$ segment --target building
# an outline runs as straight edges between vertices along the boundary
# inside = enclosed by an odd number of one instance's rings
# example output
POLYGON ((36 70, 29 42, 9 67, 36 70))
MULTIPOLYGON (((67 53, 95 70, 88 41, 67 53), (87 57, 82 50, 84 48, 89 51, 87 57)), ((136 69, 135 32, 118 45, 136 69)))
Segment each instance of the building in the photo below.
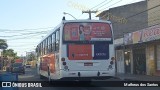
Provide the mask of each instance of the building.
POLYGON ((146 0, 148 1, 147 5, 148 3, 148 9, 152 9, 150 10, 148 10, 148 26, 152 26, 158 24, 160 24, 160 1, 158 0, 146 0))
POLYGON ((148 12, 148 26, 151 28, 147 31, 146 29, 146 31, 148 34, 146 42, 147 41, 146 55, 148 67, 147 68, 147 75, 156 75, 160 76, 160 37, 159 39, 160 35, 159 33, 160 29, 160 4, 159 0, 147 0, 148 12), (155 32, 150 34, 149 34, 149 30, 151 32, 155 32))
MULTIPOLYGON (((153 75, 160 76, 160 4, 159 0, 146 0, 147 4, 147 9, 148 10, 144 11, 148 13, 148 19, 147 17, 148 23, 148 27, 141 29, 137 31, 131 32, 124 35, 124 48, 130 48, 126 51, 124 51, 124 56, 128 56, 128 52, 129 53, 131 58, 130 58, 132 63, 133 61, 132 68, 134 69, 130 69, 133 71, 133 74, 138 74, 153 75)), ((126 59, 124 58, 124 60, 128 60, 126 59)))
MULTIPOLYGON (((112 18, 115 17, 108 14, 110 17, 106 17, 113 22, 113 26, 115 35, 114 35, 116 40, 115 42, 116 46, 116 50, 117 70, 118 73, 129 73, 134 74, 149 75, 153 75, 160 76, 160 4, 159 0, 147 0, 145 1, 144 1, 128 5, 117 7, 104 12, 107 12, 105 13, 111 12, 117 15, 122 15, 123 19, 123 21, 121 18, 121 22, 123 22, 123 24, 119 22, 112 18), (124 16, 128 13, 131 13, 132 11, 134 14, 128 17, 124 16), (118 12, 118 9, 121 10, 122 8, 123 7, 127 7, 129 8, 124 8, 122 9, 124 10, 118 12), (136 10, 139 8, 141 10, 136 10), (124 23, 126 21, 129 23, 124 23), (120 31, 118 31, 122 29, 124 30, 120 31), (117 9, 117 10, 113 10, 113 9, 117 9), (134 12, 137 11, 139 12, 134 12)), ((106 15, 99 18, 101 19, 105 19, 106 15)), ((100 15, 105 15, 103 11, 100 15)))
POLYGON ((140 2, 134 3, 118 7, 112 8, 108 10, 104 11, 98 15, 99 19, 106 20, 110 20, 112 23, 114 36, 116 47, 116 52, 117 68, 117 72, 120 73, 140 74, 146 74, 146 68, 145 70, 146 65, 145 50, 143 47, 146 47, 143 45, 133 45, 127 44, 125 45, 124 39, 128 39, 128 43, 130 43, 132 35, 129 33, 134 32, 148 27, 148 14, 147 12, 143 12, 147 10, 147 1, 142 1, 140 2), (137 68, 136 63, 138 63, 137 58, 133 58, 136 57, 137 57, 143 61, 143 73, 136 73, 138 72, 136 68, 137 68), (143 48, 141 50, 140 46, 141 47, 143 48), (138 49, 138 54, 137 52, 138 49), (127 33, 129 34, 126 34, 127 33), (127 38, 124 38, 125 37, 127 38))
POLYGON ((125 42, 125 46, 129 46, 133 47, 131 49, 134 63, 134 72, 135 74, 139 74, 140 71, 142 73, 143 71, 147 72, 144 74, 151 75, 160 75, 160 25, 155 25, 150 27, 149 27, 138 31, 126 34, 126 37, 124 37, 125 42), (129 40, 127 36, 129 34, 133 37, 129 37, 131 38, 129 42, 129 40), (134 47, 137 47, 135 46, 139 46, 139 49, 134 49, 134 47), (142 67, 143 69, 143 70, 141 69, 142 67))
POLYGON ((100 20, 110 20, 112 23, 114 31, 114 37, 115 39, 122 38, 123 38, 124 33, 127 33, 135 31, 142 29, 146 27, 148 27, 148 22, 147 24, 148 20, 148 16, 147 12, 141 13, 143 11, 147 10, 147 1, 143 1, 141 2, 135 3, 122 6, 113 8, 111 8, 108 10, 104 11, 97 15, 97 18, 98 16, 100 20))

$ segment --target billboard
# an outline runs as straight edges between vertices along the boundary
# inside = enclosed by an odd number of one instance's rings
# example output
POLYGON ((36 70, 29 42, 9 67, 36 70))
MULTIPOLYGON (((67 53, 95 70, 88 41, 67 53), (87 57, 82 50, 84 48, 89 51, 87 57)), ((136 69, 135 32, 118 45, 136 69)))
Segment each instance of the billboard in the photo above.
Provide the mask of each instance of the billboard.
POLYGON ((68 51, 67 55, 68 54, 67 56, 69 60, 108 60, 109 58, 109 45, 107 44, 94 44, 92 48, 92 45, 88 44, 85 45, 84 43, 84 45, 70 44, 67 46, 67 53, 68 51))
POLYGON ((64 27, 64 41, 111 41, 112 39, 112 34, 110 25, 106 23, 97 23, 93 22, 95 23, 66 23, 64 27))

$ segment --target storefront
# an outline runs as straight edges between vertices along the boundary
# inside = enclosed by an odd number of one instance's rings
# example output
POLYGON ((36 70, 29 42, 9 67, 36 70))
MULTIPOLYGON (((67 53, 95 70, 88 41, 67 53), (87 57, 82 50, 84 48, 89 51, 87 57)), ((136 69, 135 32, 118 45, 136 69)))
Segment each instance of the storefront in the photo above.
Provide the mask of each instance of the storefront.
POLYGON ((131 74, 131 50, 130 49, 126 49, 125 51, 124 49, 124 58, 125 72, 127 74, 131 74))
POLYGON ((145 50, 146 48, 144 44, 140 44, 138 45, 134 45, 133 50, 133 72, 134 74, 145 75, 146 73, 146 55, 145 50))
POLYGON ((132 53, 127 52, 129 51, 125 51, 124 56, 124 61, 127 61, 125 62, 124 63, 126 68, 125 72, 130 72, 129 66, 131 65, 131 66, 131 73, 133 69, 133 74, 148 75, 159 75, 160 77, 160 25, 156 25, 142 30, 130 33, 124 35, 124 45, 127 46, 131 46, 131 49, 132 53), (130 61, 128 58, 131 56, 131 60, 131 64, 129 63, 130 61), (132 64, 132 58, 133 60, 133 67, 132 64), (130 54, 132 55, 128 55, 130 54))
POLYGON ((116 60, 117 62, 116 63, 117 73, 124 73, 124 54, 123 50, 116 50, 116 60))
POLYGON ((117 73, 121 73, 132 74, 132 51, 130 47, 122 45, 123 46, 120 46, 116 47, 116 67, 117 65, 116 69, 117 67, 117 73))

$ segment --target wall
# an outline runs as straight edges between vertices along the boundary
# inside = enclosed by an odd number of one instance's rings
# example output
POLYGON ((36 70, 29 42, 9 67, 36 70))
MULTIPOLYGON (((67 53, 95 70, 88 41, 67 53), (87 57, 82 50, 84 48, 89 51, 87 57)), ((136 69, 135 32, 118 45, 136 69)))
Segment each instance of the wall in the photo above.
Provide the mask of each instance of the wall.
POLYGON ((146 50, 146 57, 147 61, 146 64, 147 68, 146 66, 147 74, 148 75, 154 75, 155 73, 155 67, 156 69, 155 62, 155 46, 151 44, 148 44, 146 50))
POLYGON ((122 6, 118 7, 112 8, 106 11, 104 11, 98 15, 97 15, 100 19, 105 20, 109 20, 111 21, 113 25, 114 35, 115 39, 123 37, 123 34, 126 33, 127 33, 143 29, 144 28, 148 27, 148 22, 147 17, 148 19, 148 13, 146 12, 140 13, 142 14, 136 14, 141 12, 147 10, 147 1, 143 1, 141 2, 135 3, 122 6))
MULTIPOLYGON (((147 5, 148 3, 148 7, 147 8, 151 10, 148 10, 148 26, 152 26, 155 25, 160 24, 160 1, 158 0, 146 0, 148 1, 147 5), (151 9, 152 8, 154 9, 151 9)), ((158 53, 154 54, 155 57, 153 61, 152 62, 150 61, 151 62, 150 64, 148 59, 148 62, 151 66, 148 67, 148 72, 149 70, 150 69, 152 68, 155 69, 154 72, 152 72, 151 74, 152 76, 152 73, 155 74, 160 75, 160 71, 158 72, 156 72, 157 66, 157 60, 158 62, 157 58, 158 59, 156 55, 158 53)), ((154 53, 158 50, 155 50, 158 48, 154 47, 155 52, 154 53)), ((158 43, 154 44, 157 45, 158 45, 158 43)), ((148 74, 150 74, 149 72, 148 74)), ((151 45, 150 46, 151 48, 151 45)))
POLYGON ((148 11, 148 26, 151 26, 156 24, 160 24, 160 2, 159 0, 146 0, 148 1, 147 5, 148 3, 148 8, 147 6, 148 9, 153 8, 153 9, 149 10, 148 11), (154 9, 153 7, 157 6, 158 4, 159 6, 155 8, 154 9))

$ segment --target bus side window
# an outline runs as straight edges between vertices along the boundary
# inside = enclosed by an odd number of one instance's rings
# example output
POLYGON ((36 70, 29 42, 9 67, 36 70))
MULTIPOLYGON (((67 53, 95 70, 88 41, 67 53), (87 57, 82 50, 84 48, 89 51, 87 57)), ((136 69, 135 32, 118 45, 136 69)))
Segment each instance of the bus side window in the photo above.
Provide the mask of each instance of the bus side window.
POLYGON ((48 52, 48 39, 46 38, 45 50, 45 54, 49 53, 48 52))
POLYGON ((55 33, 53 33, 52 36, 52 52, 55 52, 55 33))
POLYGON ((41 44, 41 55, 43 55, 43 41, 41 44))
POLYGON ((55 45, 56 51, 59 51, 59 47, 60 39, 60 35, 59 31, 60 30, 56 31, 56 42, 55 43, 56 47, 55 45))
POLYGON ((49 36, 49 52, 50 54, 52 50, 52 46, 51 48, 52 45, 52 41, 51 43, 52 39, 52 36, 49 36))
POLYGON ((43 42, 43 55, 45 55, 45 39, 43 42))

